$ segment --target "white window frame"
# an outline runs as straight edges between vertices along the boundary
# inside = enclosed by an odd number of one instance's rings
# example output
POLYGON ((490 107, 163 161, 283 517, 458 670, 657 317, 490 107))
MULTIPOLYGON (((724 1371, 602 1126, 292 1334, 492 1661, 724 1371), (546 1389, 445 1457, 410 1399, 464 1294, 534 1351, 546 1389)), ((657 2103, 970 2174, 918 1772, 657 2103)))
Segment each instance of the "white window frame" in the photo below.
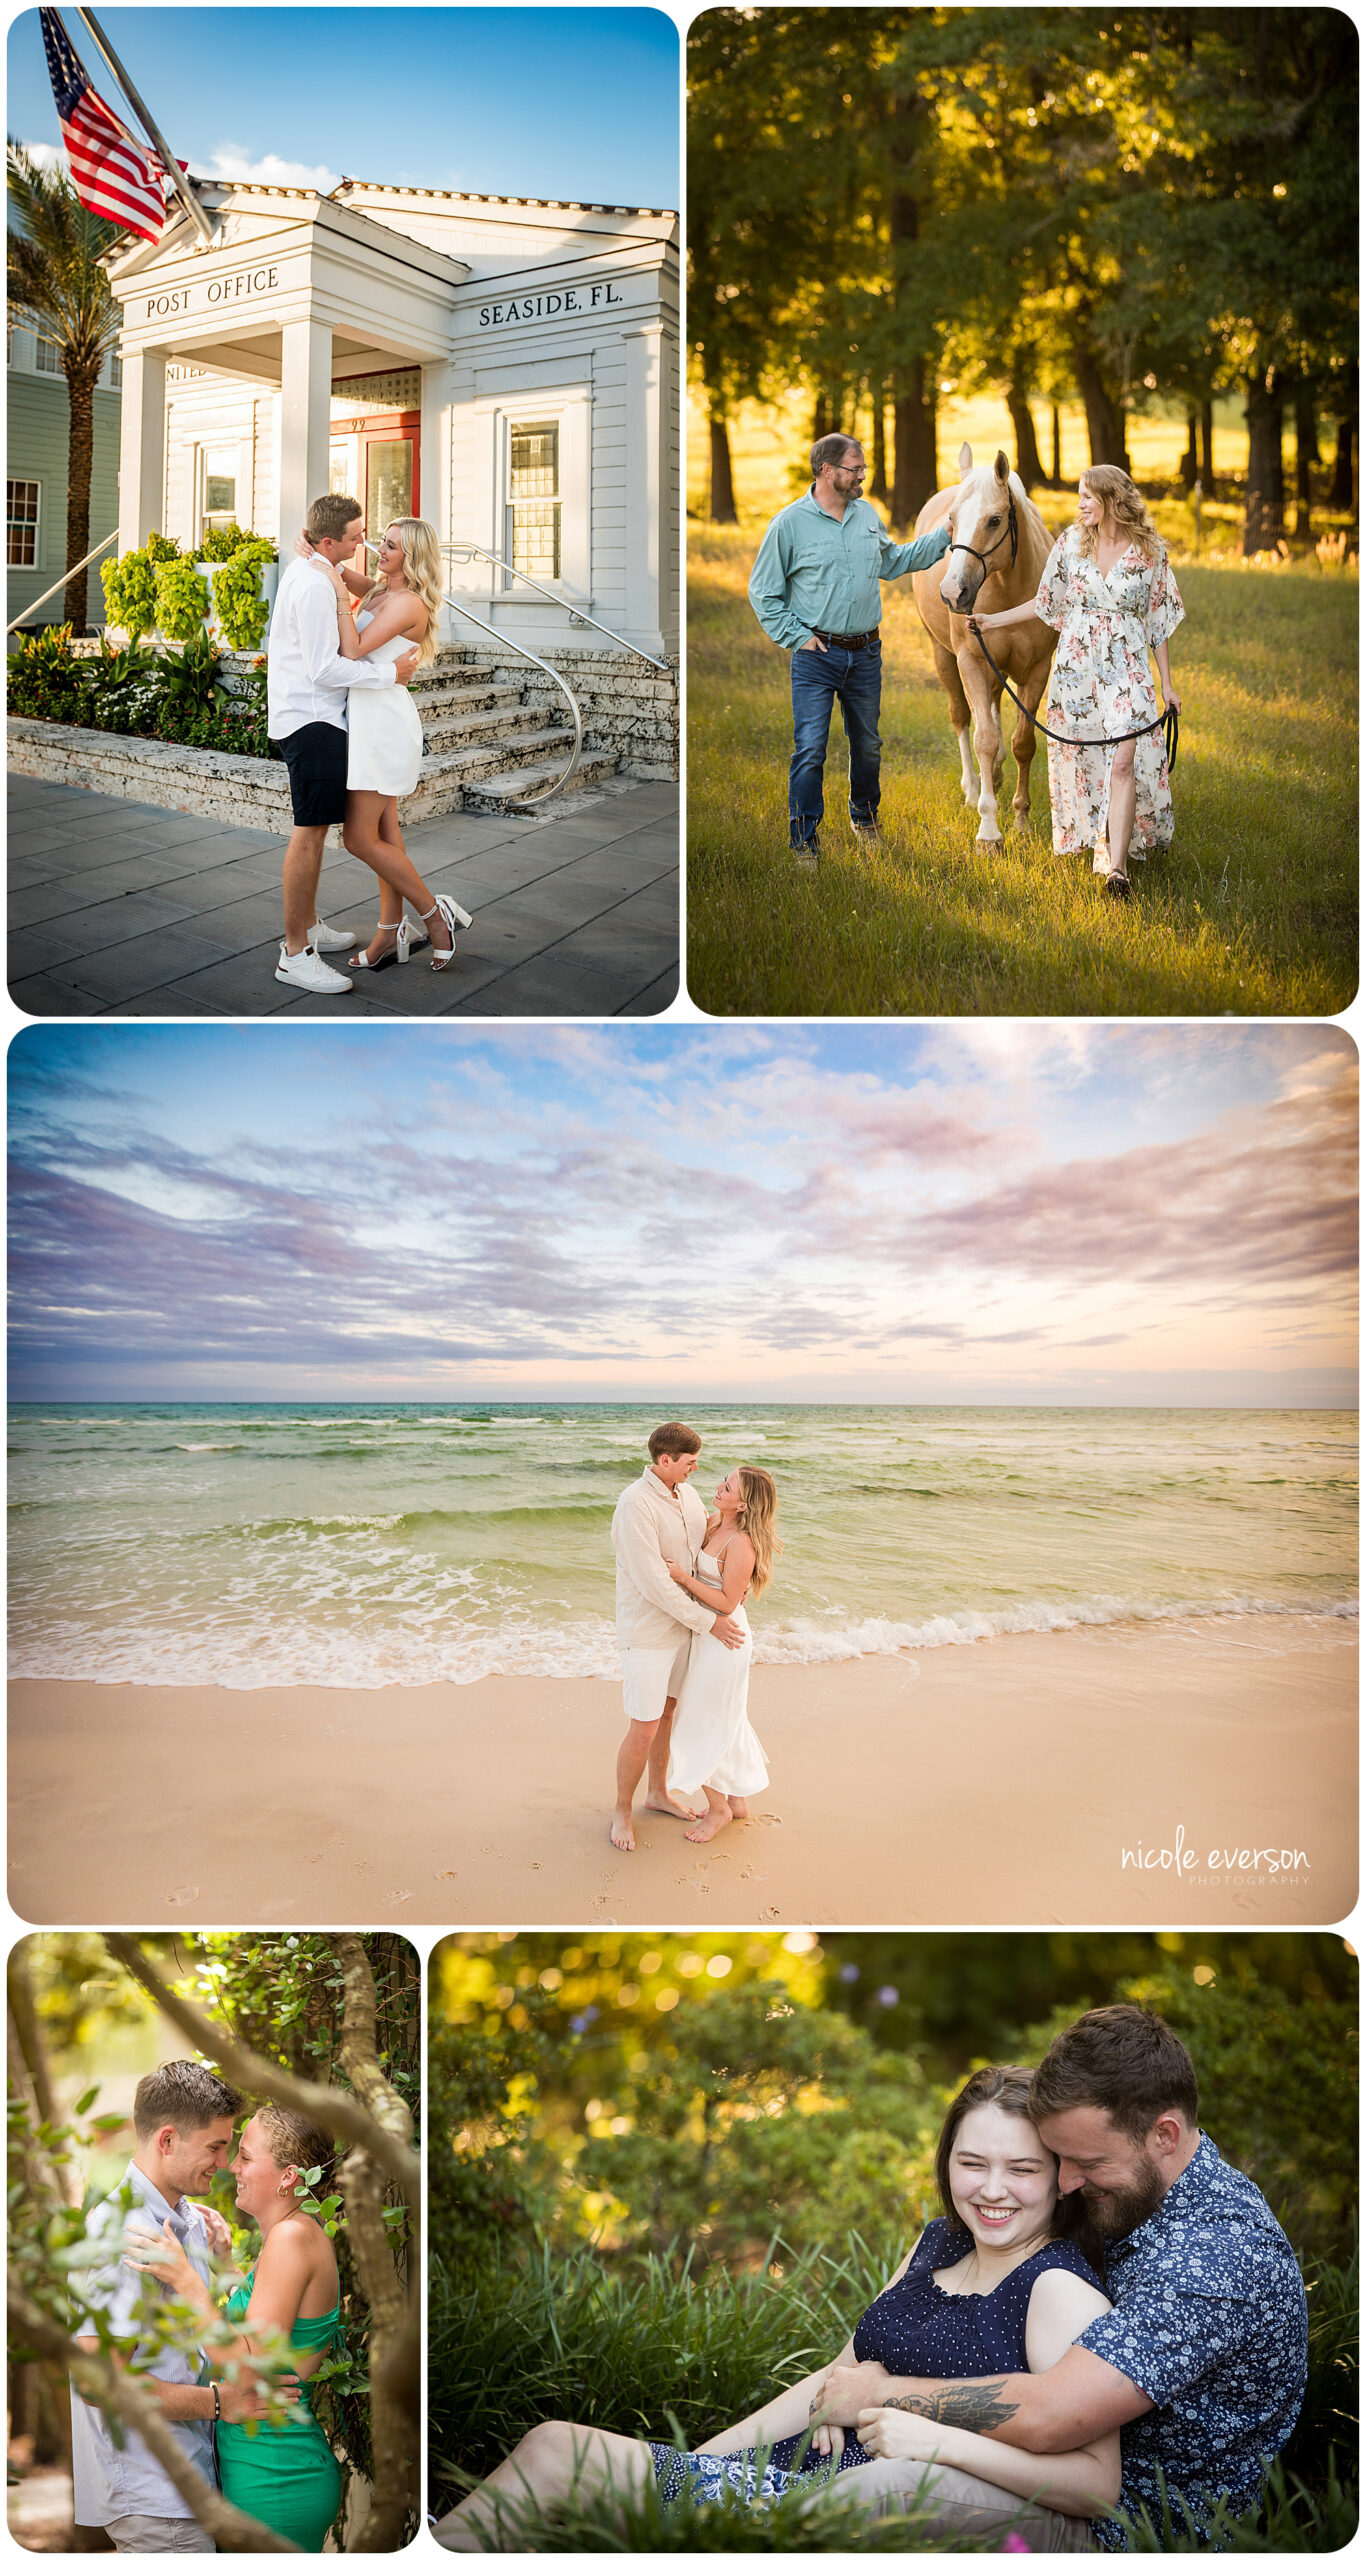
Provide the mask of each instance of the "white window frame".
MULTIPOLYGON (((549 593, 591 610, 591 388, 588 384, 563 385, 476 402, 476 409, 487 412, 492 430, 491 548, 510 559, 511 449, 513 431, 536 426, 555 426, 559 442, 560 577, 537 581, 549 593)), ((500 603, 538 605, 537 591, 507 569, 493 574, 493 596, 500 603)))
POLYGON ((43 568, 44 488, 43 480, 17 475, 7 475, 7 569, 23 575, 43 568), (36 490, 36 509, 33 525, 34 559, 29 563, 10 562, 8 555, 9 532, 15 520, 10 517, 8 481, 11 477, 15 485, 36 490))
MULTIPOLYGON (((242 494, 244 483, 242 464, 242 438, 213 436, 196 440, 194 456, 194 543, 201 543, 208 528, 207 486, 210 456, 219 457, 233 451, 236 457, 233 478, 236 495, 231 513, 232 519, 242 527, 242 494)), ((214 509, 216 516, 225 511, 214 509)))
POLYGON ((55 375, 60 378, 63 371, 60 348, 43 332, 38 330, 34 335, 34 371, 50 378, 55 375), (45 350, 52 361, 44 361, 45 350))

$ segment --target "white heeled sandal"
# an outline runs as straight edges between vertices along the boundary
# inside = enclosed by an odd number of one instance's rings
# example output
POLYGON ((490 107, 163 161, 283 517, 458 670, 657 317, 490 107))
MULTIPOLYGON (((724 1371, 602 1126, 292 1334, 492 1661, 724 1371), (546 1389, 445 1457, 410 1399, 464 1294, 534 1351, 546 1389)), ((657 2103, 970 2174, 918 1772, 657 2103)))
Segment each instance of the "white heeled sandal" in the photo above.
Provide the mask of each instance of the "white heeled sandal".
POLYGON ((396 928, 379 922, 376 932, 395 933, 395 947, 382 953, 373 961, 369 959, 367 950, 363 950, 352 958, 350 967, 375 973, 392 965, 406 965, 412 951, 425 945, 430 937, 403 916, 396 928))
POLYGON ((438 894, 432 908, 422 912, 422 923, 428 922, 433 915, 439 915, 451 938, 450 946, 446 951, 434 953, 430 963, 431 973, 442 973, 454 957, 456 932, 472 928, 473 917, 456 902, 443 894, 438 894))

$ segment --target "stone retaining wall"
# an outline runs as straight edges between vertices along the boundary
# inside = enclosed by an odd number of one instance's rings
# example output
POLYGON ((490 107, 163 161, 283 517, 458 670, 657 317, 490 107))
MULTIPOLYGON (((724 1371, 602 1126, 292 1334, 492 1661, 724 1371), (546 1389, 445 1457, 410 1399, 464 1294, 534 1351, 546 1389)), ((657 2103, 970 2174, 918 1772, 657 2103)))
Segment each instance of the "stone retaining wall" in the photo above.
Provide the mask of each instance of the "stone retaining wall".
MULTIPOLYGON (((7 721, 9 770, 116 798, 288 836, 292 827, 288 774, 282 762, 10 716, 7 721)), ((403 825, 446 814, 462 805, 462 786, 456 779, 424 774, 413 794, 399 803, 403 825)), ((341 848, 341 829, 329 828, 326 843, 331 850, 341 848)))
MULTIPOLYGON (((619 755, 622 775, 638 779, 676 779, 679 771, 679 689, 677 668, 659 674, 647 663, 624 652, 546 648, 538 653, 561 673, 580 703, 586 744, 605 746, 619 755)), ((493 647, 462 644, 464 663, 500 671, 520 682, 526 703, 548 713, 566 709, 557 686, 539 669, 493 647)))

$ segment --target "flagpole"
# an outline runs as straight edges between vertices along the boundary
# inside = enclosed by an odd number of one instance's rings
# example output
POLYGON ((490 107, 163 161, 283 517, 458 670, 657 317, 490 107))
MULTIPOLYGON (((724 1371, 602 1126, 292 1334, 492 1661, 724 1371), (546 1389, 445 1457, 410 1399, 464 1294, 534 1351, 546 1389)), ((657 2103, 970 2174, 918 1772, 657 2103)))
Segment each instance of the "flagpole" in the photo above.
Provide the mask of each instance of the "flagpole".
POLYGON ((122 87, 135 112, 152 140, 178 196, 206 245, 214 246, 214 234, 204 209, 187 183, 179 165, 125 70, 119 62, 90 9, 77 5, 76 13, 89 33, 110 71, 122 87))

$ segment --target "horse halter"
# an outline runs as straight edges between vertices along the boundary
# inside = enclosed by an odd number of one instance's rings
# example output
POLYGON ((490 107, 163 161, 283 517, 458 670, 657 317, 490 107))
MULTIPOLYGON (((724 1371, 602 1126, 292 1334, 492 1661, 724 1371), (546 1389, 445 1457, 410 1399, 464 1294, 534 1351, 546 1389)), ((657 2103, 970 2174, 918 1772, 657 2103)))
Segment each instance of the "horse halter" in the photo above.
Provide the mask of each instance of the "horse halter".
POLYGON ((988 561, 1008 538, 1010 543, 1010 566, 1014 568, 1018 554, 1018 520, 1013 491, 1008 491, 1008 527, 986 553, 980 552, 972 546, 962 542, 951 542, 949 551, 962 550, 980 561, 985 569, 988 561))

